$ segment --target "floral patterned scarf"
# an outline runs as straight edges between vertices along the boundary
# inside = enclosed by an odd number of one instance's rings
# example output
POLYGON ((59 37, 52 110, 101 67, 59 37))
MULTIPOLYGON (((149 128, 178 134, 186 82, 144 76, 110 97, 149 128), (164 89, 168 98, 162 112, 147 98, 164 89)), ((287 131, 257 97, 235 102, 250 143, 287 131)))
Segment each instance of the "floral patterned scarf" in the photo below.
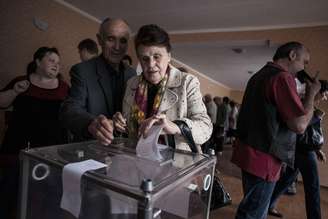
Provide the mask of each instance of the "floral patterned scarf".
POLYGON ((129 135, 135 137, 137 136, 138 132, 139 125, 142 121, 146 119, 146 115, 150 116, 154 115, 158 112, 163 95, 166 88, 166 85, 169 77, 169 73, 166 73, 161 81, 158 86, 159 86, 158 90, 155 96, 152 108, 151 107, 151 112, 147 112, 148 105, 148 90, 150 85, 143 76, 140 76, 139 84, 135 94, 135 101, 132 107, 131 112, 129 130, 129 135))

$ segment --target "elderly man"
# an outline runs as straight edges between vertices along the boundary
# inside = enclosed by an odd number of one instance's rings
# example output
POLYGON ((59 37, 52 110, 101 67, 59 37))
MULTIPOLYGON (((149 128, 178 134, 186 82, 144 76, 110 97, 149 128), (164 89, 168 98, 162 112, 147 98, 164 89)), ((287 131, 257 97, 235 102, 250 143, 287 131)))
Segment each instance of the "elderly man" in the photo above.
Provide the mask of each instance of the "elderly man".
POLYGON ((279 177, 282 161, 287 163, 289 166, 293 166, 295 152, 296 134, 304 132, 312 116, 314 98, 320 88, 320 82, 315 78, 312 82, 308 82, 307 89, 303 103, 301 101, 297 93, 295 80, 294 80, 296 73, 304 69, 305 65, 308 64, 310 56, 308 51, 301 43, 295 42, 289 42, 279 47, 276 52, 273 58, 273 62, 268 63, 248 81, 237 124, 237 137, 231 161, 242 169, 242 178, 244 197, 240 204, 236 215, 236 219, 262 219, 266 218, 271 197, 275 184, 279 177))
POLYGON ((122 58, 126 55, 128 47, 128 42, 130 34, 130 29, 127 23, 121 19, 113 19, 107 18, 101 23, 99 31, 97 35, 98 42, 102 50, 102 54, 94 59, 74 65, 71 70, 71 87, 68 98, 64 102, 61 109, 60 119, 64 125, 73 133, 75 141, 81 141, 102 136, 106 136, 104 144, 109 144, 113 138, 113 125, 111 119, 114 113, 122 110, 122 101, 124 93, 126 81, 137 73, 131 68, 121 63, 122 58))

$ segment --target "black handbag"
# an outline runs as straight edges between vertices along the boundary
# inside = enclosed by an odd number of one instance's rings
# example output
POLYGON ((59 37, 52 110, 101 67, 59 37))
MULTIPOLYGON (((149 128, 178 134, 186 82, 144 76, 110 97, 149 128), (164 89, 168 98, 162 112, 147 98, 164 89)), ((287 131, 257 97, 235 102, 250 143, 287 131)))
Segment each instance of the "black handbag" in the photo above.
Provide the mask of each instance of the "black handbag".
POLYGON ((225 206, 230 205, 232 202, 231 196, 230 195, 225 189, 223 184, 218 175, 218 174, 217 170, 214 176, 212 191, 212 195, 211 199, 210 208, 212 210, 224 207, 225 206))
MULTIPOLYGON (((218 171, 216 171, 214 176, 213 183, 211 201, 210 206, 210 210, 213 210, 218 209, 231 204, 232 202, 231 196, 230 195, 225 189, 223 184, 218 175, 218 171)), ((201 196, 203 201, 206 202, 207 199, 208 201, 208 197, 209 193, 204 191, 203 190, 201 196)))
MULTIPOLYGON (((232 202, 230 195, 225 189, 222 182, 219 178, 219 171, 215 171, 213 182, 212 191, 212 195, 211 199, 210 208, 212 210, 220 208, 231 204, 232 202)), ((179 127, 179 128, 181 132, 189 146, 192 152, 197 153, 197 148, 195 143, 190 129, 184 121, 177 120, 173 122, 179 127)), ((201 196, 205 203, 208 198, 209 193, 204 191, 203 190, 201 196)))
POLYGON ((302 150, 303 151, 308 151, 319 150, 323 144, 324 143, 324 139, 322 130, 321 125, 321 120, 319 120, 309 125, 303 134, 297 136, 297 148, 302 150))

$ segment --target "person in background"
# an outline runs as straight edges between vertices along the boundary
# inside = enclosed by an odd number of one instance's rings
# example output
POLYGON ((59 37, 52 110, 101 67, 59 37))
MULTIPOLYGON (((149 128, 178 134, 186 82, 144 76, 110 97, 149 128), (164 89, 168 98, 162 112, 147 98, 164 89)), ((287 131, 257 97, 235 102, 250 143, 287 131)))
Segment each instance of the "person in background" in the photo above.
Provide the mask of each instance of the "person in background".
POLYGON ((229 129, 227 133, 227 138, 229 138, 228 142, 231 143, 233 142, 236 130, 237 125, 238 109, 236 102, 235 103, 232 99, 229 104, 231 109, 228 120, 229 120, 229 129))
POLYGON ((68 97, 63 103, 60 114, 60 120, 64 126, 70 130, 74 137, 74 141, 83 141, 101 136, 106 137, 106 143, 110 143, 113 138, 113 125, 111 119, 115 112, 122 110, 122 101, 127 80, 136 74, 135 70, 125 65, 121 62, 127 51, 130 34, 130 29, 128 25, 124 20, 107 18, 101 24, 97 36, 98 42, 102 50, 102 54, 94 59, 74 65, 71 69, 71 86, 68 97))
POLYGON ((1 208, 0 213, 0 218, 12 218, 11 213, 16 211, 18 184, 19 166, 18 157, 20 149, 61 144, 66 142, 66 130, 62 128, 58 120, 59 107, 67 95, 69 87, 59 76, 60 64, 60 58, 57 48, 41 47, 34 53, 33 60, 27 67, 27 75, 15 77, 5 88, 0 91, 0 107, 5 109, 12 106, 13 110, 0 151, 1 158, 0 173, 0 204, 1 208))
POLYGON ((213 102, 212 97, 210 94, 206 94, 204 97, 204 101, 207 111, 208 114, 211 119, 212 123, 215 124, 216 122, 217 107, 215 103, 213 102))
POLYGON ((320 88, 320 83, 316 76, 312 82, 308 81, 304 101, 302 102, 297 92, 295 78, 297 72, 304 70, 305 66, 309 63, 310 55, 308 50, 299 42, 289 42, 280 46, 277 50, 273 58, 273 62, 268 62, 264 67, 251 77, 247 84, 246 90, 244 95, 237 122, 237 137, 234 145, 232 157, 232 162, 242 169, 242 181, 244 196, 239 205, 235 219, 263 219, 267 217, 270 200, 276 181, 279 179, 282 161, 293 167, 296 141, 296 133, 300 134, 304 132, 312 117, 314 99, 320 88))
POLYGON ((83 40, 78 44, 78 50, 80 57, 81 61, 83 62, 98 56, 98 48, 97 43, 93 40, 88 38, 83 40))
MULTIPOLYGON (((217 130, 216 134, 217 144, 217 153, 222 154, 223 148, 226 138, 226 132, 228 131, 229 121, 229 114, 230 110, 229 103, 229 98, 227 97, 223 97, 222 102, 222 103, 217 106, 217 113, 216 124, 217 130)), ((219 100, 220 99, 216 99, 217 103, 219 100)))
MULTIPOLYGON (((146 137, 151 127, 156 124, 163 126, 163 134, 170 135, 173 137, 174 144, 177 149, 186 150, 192 150, 187 143, 192 138, 196 145, 195 152, 201 153, 200 145, 207 141, 210 137, 212 132, 212 124, 205 107, 200 90, 200 84, 198 80, 195 76, 180 71, 169 64, 171 59, 171 46, 169 36, 167 32, 156 25, 151 24, 142 26, 139 30, 135 38, 135 45, 137 56, 141 64, 143 70, 141 75, 131 78, 128 82, 123 102, 123 111, 116 113, 113 119, 115 127, 118 131, 127 133, 130 138, 146 137), (185 135, 183 130, 189 129, 191 133, 191 138, 185 135)), ((100 142, 106 142, 109 140, 99 137, 100 142)), ((169 142, 164 143, 169 144, 169 142)))
MULTIPOLYGON (((317 160, 321 162, 326 162, 326 155, 321 149, 323 142, 323 136, 319 136, 318 133, 312 135, 316 135, 312 137, 309 133, 313 127, 317 127, 321 128, 321 122, 325 113, 321 110, 315 107, 313 114, 313 116, 304 134, 298 135, 298 139, 296 145, 295 165, 292 167, 287 166, 285 171, 277 182, 270 201, 269 211, 269 215, 275 216, 280 218, 284 216, 276 209, 276 207, 279 197, 289 188, 291 184, 295 182, 299 172, 302 175, 305 197, 306 214, 308 219, 321 219, 320 189, 320 183, 317 164, 317 160), (305 142, 314 138, 313 146, 308 144, 311 142, 305 142)), ((327 91, 320 93, 316 97, 317 104, 322 101, 327 99, 328 92, 327 91)))
POLYGON ((215 96, 213 99, 213 100, 216 105, 218 110, 219 107, 222 103, 222 98, 218 96, 215 96))
POLYGON ((221 110, 222 112, 222 98, 217 96, 216 95, 213 99, 213 100, 217 107, 217 112, 216 121, 213 133, 214 144, 215 146, 215 150, 217 154, 222 155, 223 148, 224 144, 224 121, 221 117, 222 115, 221 110))
POLYGON ((122 60, 122 62, 126 65, 131 67, 132 65, 132 60, 130 56, 129 55, 125 55, 122 60))
MULTIPOLYGON (((211 119, 213 126, 214 127, 215 127, 217 112, 217 107, 212 98, 211 94, 207 94, 203 97, 203 101, 207 110, 207 113, 208 115, 211 119)), ((210 139, 202 145, 202 148, 203 152, 207 153, 207 152, 210 148, 215 149, 214 142, 214 132, 213 132, 210 139)))
POLYGON ((223 97, 223 105, 226 110, 226 115, 224 117, 225 119, 224 124, 225 138, 224 142, 227 143, 228 138, 227 140, 227 134, 229 130, 229 120, 231 113, 230 99, 227 97, 223 97))

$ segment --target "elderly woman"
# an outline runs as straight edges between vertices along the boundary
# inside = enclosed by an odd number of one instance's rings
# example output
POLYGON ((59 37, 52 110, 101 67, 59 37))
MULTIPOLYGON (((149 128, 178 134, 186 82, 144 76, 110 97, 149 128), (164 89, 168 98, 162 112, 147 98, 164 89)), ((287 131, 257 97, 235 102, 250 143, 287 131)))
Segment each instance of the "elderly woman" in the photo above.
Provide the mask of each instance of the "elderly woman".
POLYGON ((174 136, 176 149, 191 150, 187 142, 194 141, 196 145, 196 151, 201 153, 200 145, 209 139, 212 132, 212 124, 202 100, 198 79, 192 75, 180 71, 169 64, 171 57, 171 47, 169 37, 166 31, 153 24, 141 27, 135 39, 135 46, 138 58, 142 67, 143 73, 139 76, 135 76, 128 81, 123 103, 123 115, 120 113, 116 113, 113 118, 115 130, 127 133, 130 138, 135 138, 141 136, 146 137, 150 128, 155 124, 162 125, 164 134, 174 136), (191 135, 187 136, 185 130, 190 131, 191 135))

